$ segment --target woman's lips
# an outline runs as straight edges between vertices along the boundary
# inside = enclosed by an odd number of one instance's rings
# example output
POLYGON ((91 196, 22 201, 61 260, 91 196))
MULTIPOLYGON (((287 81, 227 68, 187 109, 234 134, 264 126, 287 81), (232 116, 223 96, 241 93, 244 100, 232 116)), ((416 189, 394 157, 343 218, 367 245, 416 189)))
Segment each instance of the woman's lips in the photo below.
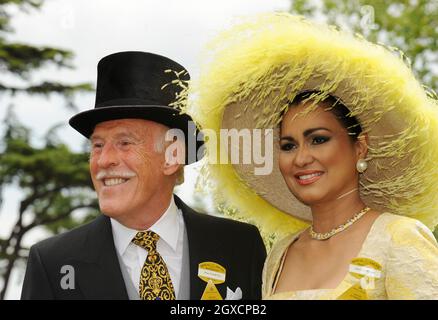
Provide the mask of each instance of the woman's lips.
POLYGON ((307 185, 311 184, 320 179, 323 173, 324 172, 318 171, 314 171, 310 172, 300 172, 295 175, 295 178, 298 184, 303 185, 307 185))

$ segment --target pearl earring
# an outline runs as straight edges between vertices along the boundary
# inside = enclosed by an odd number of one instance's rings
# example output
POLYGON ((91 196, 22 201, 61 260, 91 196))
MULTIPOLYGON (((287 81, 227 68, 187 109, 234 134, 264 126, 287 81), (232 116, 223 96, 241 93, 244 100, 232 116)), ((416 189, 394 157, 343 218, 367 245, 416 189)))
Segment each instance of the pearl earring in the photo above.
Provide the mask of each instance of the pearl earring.
POLYGON ((360 159, 357 161, 356 168, 359 173, 362 173, 366 171, 368 167, 368 163, 367 162, 365 159, 360 159))

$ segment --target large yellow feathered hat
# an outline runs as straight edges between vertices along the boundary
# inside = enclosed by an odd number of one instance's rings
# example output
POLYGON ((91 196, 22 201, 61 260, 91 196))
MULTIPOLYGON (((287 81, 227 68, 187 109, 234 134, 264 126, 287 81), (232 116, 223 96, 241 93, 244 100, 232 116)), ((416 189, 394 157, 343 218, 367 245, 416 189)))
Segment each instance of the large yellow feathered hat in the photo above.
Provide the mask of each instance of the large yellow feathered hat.
MULTIPOLYGON (((438 107, 437 100, 423 88, 401 57, 381 45, 373 44, 359 37, 330 27, 309 22, 303 18, 285 14, 264 14, 249 19, 231 28, 214 40, 198 80, 191 83, 192 103, 188 111, 202 127, 214 130, 219 137, 219 130, 224 128, 249 129, 274 129, 274 153, 273 172, 268 175, 254 175, 255 164, 208 164, 204 170, 210 179, 216 180, 216 196, 230 204, 242 215, 258 223, 264 230, 283 232, 302 229, 311 218, 309 209, 294 198, 283 179, 278 167, 278 126, 281 114, 298 93, 308 90, 314 90, 340 98, 359 121, 363 129, 369 136, 368 170, 360 177, 360 196, 372 208, 418 219, 432 229, 438 222, 438 107)), ((207 162, 218 150, 217 144, 207 141, 207 162)))

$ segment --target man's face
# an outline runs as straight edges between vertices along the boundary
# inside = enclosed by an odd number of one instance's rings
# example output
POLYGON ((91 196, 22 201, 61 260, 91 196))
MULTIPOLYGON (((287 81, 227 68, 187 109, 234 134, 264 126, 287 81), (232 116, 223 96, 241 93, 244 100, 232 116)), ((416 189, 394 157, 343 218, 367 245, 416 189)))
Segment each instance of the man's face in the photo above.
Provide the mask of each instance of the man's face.
POLYGON ((164 154, 160 149, 167 127, 152 121, 137 119, 122 119, 103 122, 97 125, 91 137, 90 171, 94 187, 98 195, 100 210, 106 215, 119 220, 133 219, 137 216, 146 214, 155 194, 159 191, 164 182, 166 177, 163 172, 164 154))

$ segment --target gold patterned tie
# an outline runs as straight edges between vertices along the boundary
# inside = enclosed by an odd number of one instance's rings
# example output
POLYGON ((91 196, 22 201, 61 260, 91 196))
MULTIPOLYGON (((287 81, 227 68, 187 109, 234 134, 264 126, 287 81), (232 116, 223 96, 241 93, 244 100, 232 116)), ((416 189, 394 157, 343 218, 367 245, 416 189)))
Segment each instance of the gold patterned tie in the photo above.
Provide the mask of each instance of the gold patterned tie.
POLYGON ((159 239, 159 235, 150 230, 145 232, 138 232, 132 241, 135 244, 147 250, 148 254, 145 261, 141 272, 139 288, 139 292, 141 300, 175 300, 175 293, 169 272, 163 259, 156 249, 157 243, 159 239))

